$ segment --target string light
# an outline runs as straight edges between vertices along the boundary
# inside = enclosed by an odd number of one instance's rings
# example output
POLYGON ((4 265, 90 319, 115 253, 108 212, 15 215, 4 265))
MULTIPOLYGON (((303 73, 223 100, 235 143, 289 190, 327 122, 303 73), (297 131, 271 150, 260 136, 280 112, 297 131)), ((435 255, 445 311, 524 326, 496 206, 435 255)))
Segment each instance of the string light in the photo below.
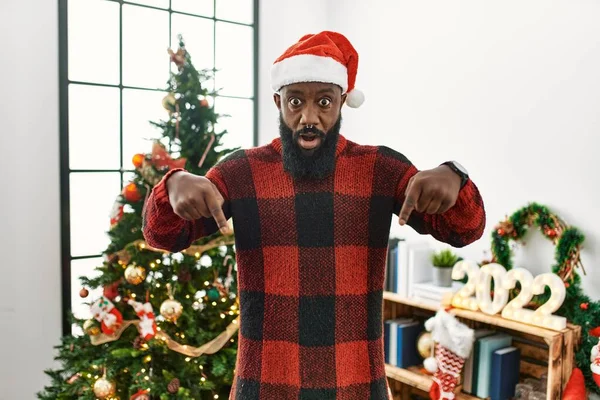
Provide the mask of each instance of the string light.
POLYGON ((180 335, 182 339, 186 337, 185 336, 183 333, 180 335))
POLYGON ((223 320, 226 316, 224 315, 226 314, 221 313, 220 315, 223 320))
POLYGON ((157 265, 153 262, 150 264, 151 268, 155 268, 156 266, 157 265))
POLYGON ((207 281, 205 281, 204 284, 205 286, 209 286, 211 284, 207 281))
POLYGON ((227 299, 224 297, 222 297, 221 301, 224 302, 226 302, 227 299))
POLYGON ((131 297, 135 299, 136 298, 136 294, 135 293, 131 293, 131 297))
POLYGON ((200 257, 200 253, 198 252, 196 252, 195 255, 196 258, 199 258, 200 257))
POLYGON ((161 260, 160 259, 156 259, 156 264, 161 264, 161 260))
POLYGON ((152 359, 151 355, 149 355, 145 357, 144 360, 146 363, 150 362, 152 359))
POLYGON ((143 367, 141 370, 142 373, 145 373, 146 371, 145 367, 144 369, 143 367))
POLYGON ((185 296, 187 298, 185 299, 190 299, 190 295, 189 294, 185 296))
POLYGON ((214 306, 218 305, 217 304, 217 303, 213 301, 212 304, 214 306))
POLYGON ((204 382, 206 379, 207 378, 201 377, 201 381, 204 382))
POLYGON ((160 286, 160 283, 158 283, 154 286, 156 286, 156 288, 160 288, 161 284, 160 286))
POLYGON ((186 357, 185 361, 188 362, 192 359, 190 357, 186 357))
POLYGON ((144 378, 147 382, 148 380, 149 382, 150 378, 149 376, 145 376, 144 378))
POLYGON ((214 399, 218 399, 219 398, 218 394, 215 394, 214 397, 214 399))

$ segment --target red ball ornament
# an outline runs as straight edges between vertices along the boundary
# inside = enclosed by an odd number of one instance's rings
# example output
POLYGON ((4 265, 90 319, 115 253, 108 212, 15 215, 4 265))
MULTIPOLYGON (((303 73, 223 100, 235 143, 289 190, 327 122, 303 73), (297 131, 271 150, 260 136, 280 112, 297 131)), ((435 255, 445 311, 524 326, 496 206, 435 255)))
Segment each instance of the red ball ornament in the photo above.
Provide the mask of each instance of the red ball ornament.
POLYGON ((132 161, 133 165, 137 168, 138 168, 142 167, 143 163, 144 159, 145 161, 145 155, 143 154, 138 154, 140 153, 133 155, 132 161))
POLYGON ((136 202, 140 200, 141 200, 141 195, 135 183, 129 183, 123 190, 123 195, 125 199, 129 202, 136 202))
POLYGON ((111 301, 115 299, 119 294, 118 287, 119 289, 120 280, 112 283, 108 285, 103 288, 103 295, 111 301))
POLYGON ((207 99, 206 100, 205 98, 200 100, 200 106, 203 107, 207 108, 209 107, 209 103, 207 99))
POLYGON ((82 288, 79 293, 79 294, 81 298, 85 298, 89 295, 89 291, 85 288, 82 288))
POLYGON ((557 231, 555 229, 549 228, 550 229, 546 229, 545 234, 550 238, 555 238, 557 235, 557 231))
POLYGON ((589 303, 585 302, 587 303, 582 303, 580 304, 580 308, 583 310, 588 310, 589 306, 589 303))
POLYGON ((504 236, 505 234, 505 230, 501 228, 500 227, 497 231, 497 232, 500 236, 504 236))

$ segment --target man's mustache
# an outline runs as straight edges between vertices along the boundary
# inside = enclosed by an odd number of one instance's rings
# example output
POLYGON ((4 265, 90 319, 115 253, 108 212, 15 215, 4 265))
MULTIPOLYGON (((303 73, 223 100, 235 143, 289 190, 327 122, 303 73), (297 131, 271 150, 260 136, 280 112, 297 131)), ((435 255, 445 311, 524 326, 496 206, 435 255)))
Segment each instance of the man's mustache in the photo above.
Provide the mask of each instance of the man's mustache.
POLYGON ((325 132, 324 132, 313 126, 309 126, 301 129, 295 132, 294 133, 294 138, 297 139, 299 135, 311 133, 316 135, 318 137, 323 138, 326 136, 325 132))

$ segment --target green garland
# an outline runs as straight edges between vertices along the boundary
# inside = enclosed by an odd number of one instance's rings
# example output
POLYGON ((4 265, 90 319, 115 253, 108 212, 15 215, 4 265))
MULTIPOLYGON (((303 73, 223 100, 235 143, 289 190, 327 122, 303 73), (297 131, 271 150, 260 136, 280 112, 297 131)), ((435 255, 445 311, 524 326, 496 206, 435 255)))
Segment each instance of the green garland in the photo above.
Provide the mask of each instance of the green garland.
MULTIPOLYGON (((502 265, 509 271, 513 266, 510 241, 522 241, 529 229, 536 227, 540 229, 543 235, 555 244, 555 263, 552 267, 552 271, 560 276, 566 284, 566 297, 563 304, 556 314, 563 316, 570 322, 582 327, 581 343, 575 354, 575 363, 583 372, 588 390, 600 394, 600 390, 593 380, 590 368, 590 353, 593 346, 598 343, 598 339, 590 334, 590 330, 600 324, 600 302, 592 302, 589 297, 584 294, 581 285, 581 279, 576 270, 579 266, 585 274, 580 258, 580 253, 585 236, 576 228, 569 226, 545 206, 535 203, 531 203, 512 214, 509 218, 497 225, 492 233, 492 247, 493 261, 502 265)), ((537 299, 545 299, 547 295, 540 295, 537 299)))

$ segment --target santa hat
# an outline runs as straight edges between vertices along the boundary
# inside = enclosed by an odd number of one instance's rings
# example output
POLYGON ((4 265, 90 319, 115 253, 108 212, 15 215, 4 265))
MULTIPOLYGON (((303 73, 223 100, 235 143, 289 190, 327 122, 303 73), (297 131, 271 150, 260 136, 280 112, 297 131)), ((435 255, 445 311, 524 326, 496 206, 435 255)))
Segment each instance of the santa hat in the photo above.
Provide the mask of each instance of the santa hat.
POLYGON ((358 65, 358 53, 346 37, 340 33, 327 31, 316 34, 310 34, 303 36, 300 40, 285 51, 274 63, 271 69, 271 86, 276 93, 284 86, 301 82, 320 82, 336 84, 342 88, 342 94, 347 93, 346 104, 353 108, 359 107, 364 101, 364 93, 354 88, 358 65))

